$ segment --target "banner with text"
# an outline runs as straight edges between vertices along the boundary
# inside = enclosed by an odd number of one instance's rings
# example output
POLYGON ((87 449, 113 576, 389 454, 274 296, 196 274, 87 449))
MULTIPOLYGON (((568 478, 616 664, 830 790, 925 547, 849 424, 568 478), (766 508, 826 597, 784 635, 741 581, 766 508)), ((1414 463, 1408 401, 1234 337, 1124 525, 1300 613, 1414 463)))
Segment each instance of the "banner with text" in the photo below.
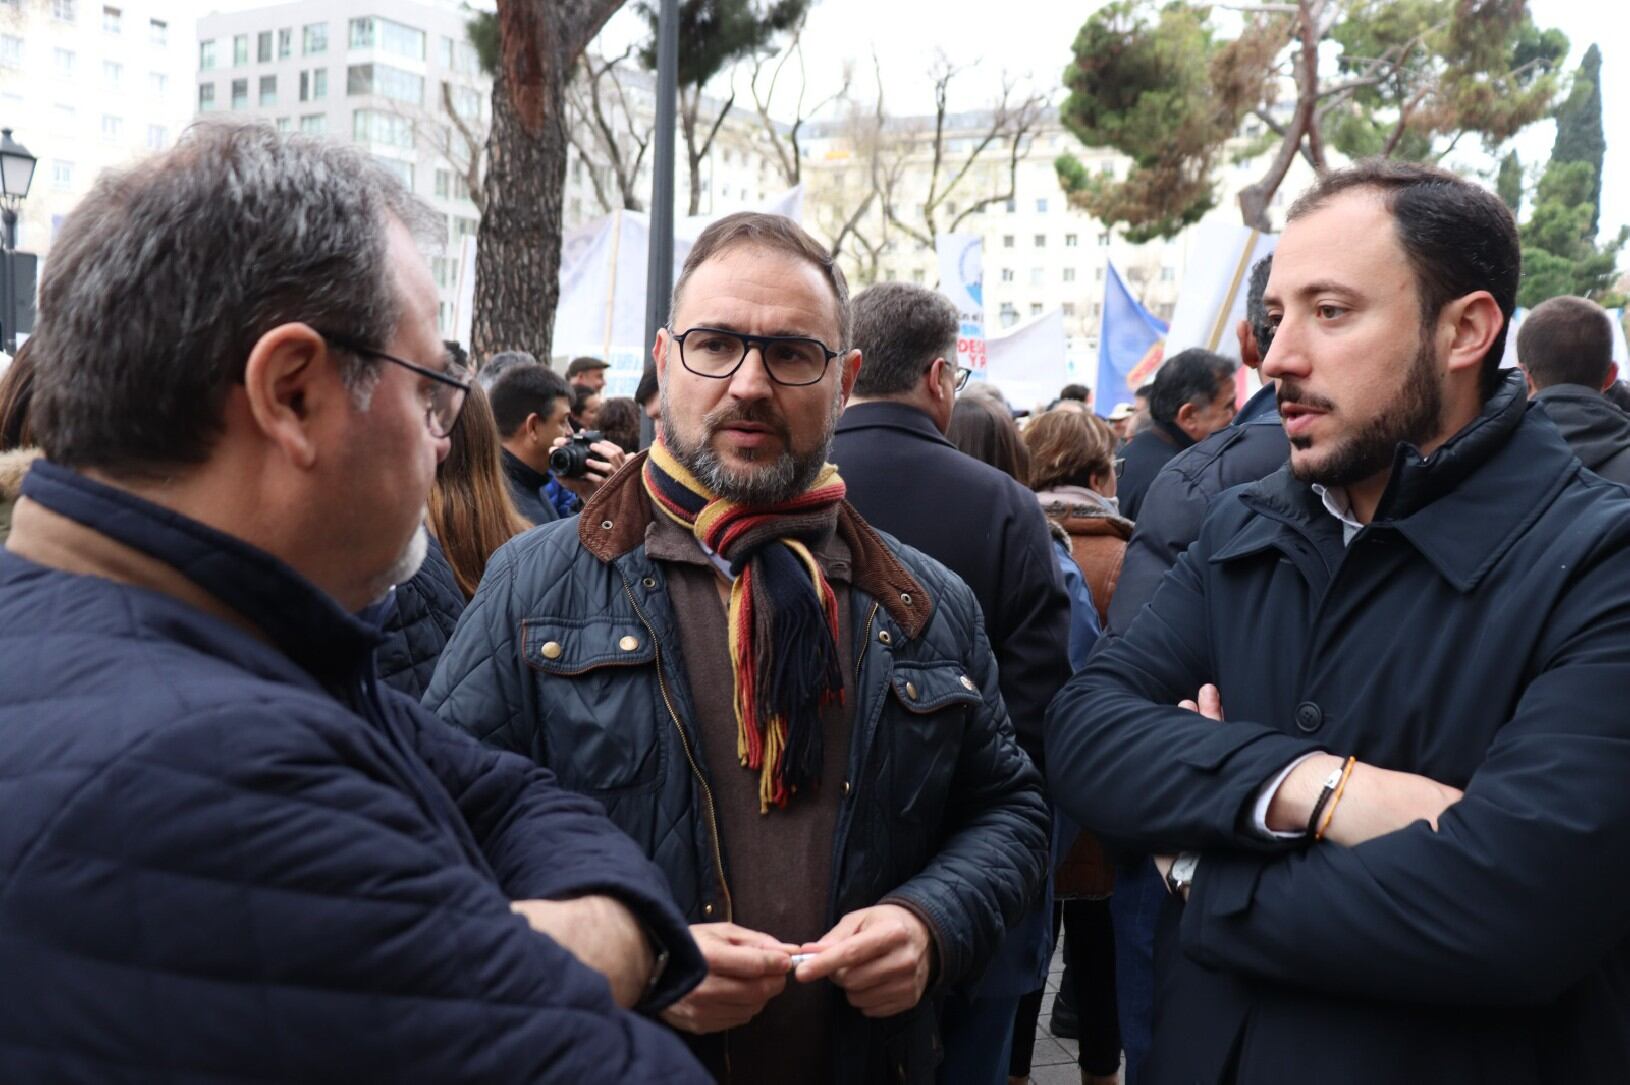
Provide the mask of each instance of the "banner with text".
POLYGON ((960 320, 956 364, 972 369, 974 379, 984 380, 987 376, 987 352, 982 283, 982 237, 970 234, 940 234, 937 239, 940 280, 940 290, 958 309, 960 320))

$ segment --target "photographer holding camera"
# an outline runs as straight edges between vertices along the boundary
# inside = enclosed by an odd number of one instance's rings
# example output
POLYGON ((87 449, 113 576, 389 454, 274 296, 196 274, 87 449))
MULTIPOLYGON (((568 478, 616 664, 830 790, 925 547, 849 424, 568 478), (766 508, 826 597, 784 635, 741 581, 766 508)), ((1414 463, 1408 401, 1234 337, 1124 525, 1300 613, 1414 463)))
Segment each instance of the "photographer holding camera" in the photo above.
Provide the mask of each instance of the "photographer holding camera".
POLYGON ((535 525, 575 515, 584 500, 621 465, 626 456, 616 444, 604 441, 595 430, 574 436, 569 417, 572 395, 563 378, 543 364, 526 364, 507 370, 492 388, 491 402, 502 445, 505 475, 519 512, 535 525))

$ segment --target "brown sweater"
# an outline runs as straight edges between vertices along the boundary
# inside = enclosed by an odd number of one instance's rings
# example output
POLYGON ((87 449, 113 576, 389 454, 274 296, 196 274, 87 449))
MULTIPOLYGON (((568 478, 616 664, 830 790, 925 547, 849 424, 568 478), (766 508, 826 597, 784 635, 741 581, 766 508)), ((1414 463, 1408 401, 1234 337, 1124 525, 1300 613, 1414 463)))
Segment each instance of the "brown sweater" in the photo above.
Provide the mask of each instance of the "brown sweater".
MULTIPOLYGON (((679 627, 679 652, 695 705, 700 751, 713 787, 735 923, 795 945, 816 940, 827 932, 836 823, 847 773, 854 697, 850 621, 851 552, 842 538, 832 534, 812 548, 836 594, 839 606, 840 658, 844 660, 844 703, 823 709, 823 766, 818 788, 795 795, 786 807, 760 813, 757 772, 743 767, 737 759, 732 670, 729 656, 725 605, 729 584, 687 530, 658 513, 646 531, 646 553, 662 564, 679 627)), ((722 1080, 728 1083, 772 1082, 779 1085, 826 1083, 831 1078, 828 1051, 829 1022, 841 995, 828 981, 805 986, 789 978, 787 986, 752 1022, 725 1035, 726 1066, 722 1080)))

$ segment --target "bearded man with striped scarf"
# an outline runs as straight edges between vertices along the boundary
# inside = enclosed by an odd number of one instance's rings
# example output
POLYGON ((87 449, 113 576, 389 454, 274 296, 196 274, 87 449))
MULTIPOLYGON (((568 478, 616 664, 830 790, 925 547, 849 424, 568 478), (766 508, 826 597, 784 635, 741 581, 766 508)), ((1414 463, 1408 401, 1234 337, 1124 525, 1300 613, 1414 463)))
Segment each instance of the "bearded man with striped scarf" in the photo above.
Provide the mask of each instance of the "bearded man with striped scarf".
POLYGON ((661 386, 662 439, 604 483, 577 518, 531 531, 499 550, 439 666, 425 703, 486 742, 531 756, 570 788, 594 796, 664 872, 711 970, 707 981, 663 1014, 721 1081, 795 1083, 931 1081, 942 1050, 934 1007, 946 989, 979 974, 1003 935, 1043 887, 1049 825, 1038 774, 1013 737, 979 610, 967 586, 936 562, 870 528, 844 500, 844 480, 827 460, 833 429, 862 360, 849 341, 848 288, 832 257, 787 218, 746 212, 719 220, 696 241, 675 290, 670 322, 652 347, 661 386))

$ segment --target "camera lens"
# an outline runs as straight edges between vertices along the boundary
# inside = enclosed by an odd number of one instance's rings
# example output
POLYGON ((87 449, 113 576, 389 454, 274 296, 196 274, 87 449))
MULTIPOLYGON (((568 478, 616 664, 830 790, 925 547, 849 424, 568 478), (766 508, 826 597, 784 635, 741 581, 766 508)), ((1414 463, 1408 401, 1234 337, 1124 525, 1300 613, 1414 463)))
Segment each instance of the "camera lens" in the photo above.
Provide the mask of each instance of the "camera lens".
POLYGON ((585 476, 588 470, 587 463, 590 454, 587 445, 573 442, 562 446, 552 451, 550 457, 550 469, 557 477, 568 478, 577 478, 585 476))

